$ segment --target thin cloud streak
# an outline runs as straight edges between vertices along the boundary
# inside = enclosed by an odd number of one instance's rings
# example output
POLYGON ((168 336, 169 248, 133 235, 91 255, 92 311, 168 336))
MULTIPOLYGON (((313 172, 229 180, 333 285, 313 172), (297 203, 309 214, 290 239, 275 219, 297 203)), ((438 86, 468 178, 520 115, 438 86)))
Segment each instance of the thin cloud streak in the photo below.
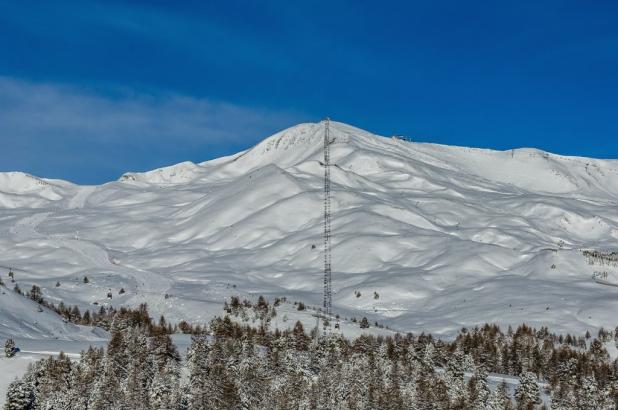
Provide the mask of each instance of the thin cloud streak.
POLYGON ((279 129, 300 121, 301 115, 291 112, 279 112, 169 93, 149 94, 120 89, 112 95, 103 95, 94 90, 56 84, 40 84, 0 76, 0 150, 4 158, 0 166, 0 171, 22 170, 30 173, 50 172, 54 175, 43 175, 70 179, 75 175, 87 175, 82 182, 102 182, 129 170, 142 170, 185 160, 201 161, 246 148, 279 129), (89 168, 98 165, 103 167, 98 178, 95 171, 89 168))

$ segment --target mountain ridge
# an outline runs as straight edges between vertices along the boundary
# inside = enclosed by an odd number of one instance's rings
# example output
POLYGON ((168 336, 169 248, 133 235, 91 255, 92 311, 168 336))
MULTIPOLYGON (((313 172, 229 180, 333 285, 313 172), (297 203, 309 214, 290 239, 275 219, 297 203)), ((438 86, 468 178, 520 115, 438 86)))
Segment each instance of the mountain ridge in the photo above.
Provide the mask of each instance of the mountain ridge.
MULTIPOLYGON (((497 151, 410 142, 394 137, 387 139, 342 123, 331 122, 333 240, 334 311, 347 316, 366 316, 400 330, 451 334, 461 327, 484 323, 550 325, 558 331, 583 332, 613 325, 612 310, 617 307, 615 288, 595 283, 592 275, 606 271, 608 283, 618 283, 618 267, 589 264, 581 249, 618 250, 618 216, 614 215, 618 198, 618 161, 559 156, 532 149, 497 151)), ((41 286, 47 298, 88 308, 95 302, 134 305, 147 302, 154 314, 164 314, 171 320, 207 320, 204 306, 217 306, 231 294, 283 296, 319 305, 321 299, 322 165, 323 123, 301 124, 275 134, 241 153, 197 164, 185 162, 143 173, 127 173, 118 180, 94 187, 54 183, 52 189, 58 200, 25 194, 6 194, 0 184, 0 204, 5 211, 0 219, 0 265, 22 268, 23 289, 32 283, 41 286), (123 287, 127 292, 110 302, 105 299, 108 290, 123 287), (56 281, 71 281, 71 288, 55 288, 56 281), (92 279, 88 287, 76 283, 85 275, 92 279)))

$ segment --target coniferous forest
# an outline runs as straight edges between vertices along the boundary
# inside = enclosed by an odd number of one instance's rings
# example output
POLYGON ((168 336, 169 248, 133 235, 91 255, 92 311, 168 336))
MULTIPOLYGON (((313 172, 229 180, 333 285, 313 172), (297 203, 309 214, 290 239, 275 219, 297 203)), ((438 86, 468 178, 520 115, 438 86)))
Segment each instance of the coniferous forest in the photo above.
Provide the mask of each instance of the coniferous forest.
POLYGON ((171 339, 168 326, 154 325, 144 305, 136 311, 118 311, 110 320, 111 339, 106 349, 91 348, 81 354, 81 360, 70 360, 66 355, 42 360, 32 365, 24 376, 12 383, 7 394, 6 409, 382 409, 615 409, 618 402, 618 362, 611 362, 603 343, 614 342, 614 332, 601 331, 597 338, 553 335, 546 329, 536 330, 525 325, 502 332, 495 324, 473 329, 462 329, 454 341, 441 341, 429 335, 396 335, 392 337, 362 336, 352 341, 336 334, 311 337, 299 322, 289 331, 269 331, 264 322, 256 327, 241 324, 229 315, 213 320, 207 328, 194 328, 190 346, 183 360, 171 339))

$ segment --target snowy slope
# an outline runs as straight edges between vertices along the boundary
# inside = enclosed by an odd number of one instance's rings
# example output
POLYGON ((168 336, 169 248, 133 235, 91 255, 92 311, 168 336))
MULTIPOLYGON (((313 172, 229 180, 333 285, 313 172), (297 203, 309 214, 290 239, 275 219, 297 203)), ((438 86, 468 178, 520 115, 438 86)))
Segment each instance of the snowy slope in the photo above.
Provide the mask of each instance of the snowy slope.
POLYGON ((106 336, 104 331, 88 327, 78 326, 67 322, 54 312, 49 310, 3 286, 0 286, 0 339, 4 341, 8 336, 17 339, 33 339, 42 340, 46 339, 63 340, 100 340, 106 336))
MULTIPOLYGON (((383 138, 345 124, 331 122, 333 197, 333 281, 335 310, 346 316, 366 316, 397 329, 453 334, 459 327, 485 323, 548 325, 555 331, 581 333, 615 325, 613 313, 618 307, 618 287, 603 285, 591 280, 600 267, 589 264, 580 249, 618 250, 618 161, 559 156, 531 149, 497 151, 414 143, 394 138, 383 138)), ((324 124, 301 124, 269 137, 251 149, 232 156, 197 164, 187 162, 144 173, 127 173, 114 183, 86 187, 14 173, 0 174, 0 266, 16 268, 16 279, 24 290, 34 283, 42 287, 46 299, 89 307, 96 303, 107 303, 106 294, 111 288, 114 305, 148 303, 152 312, 176 320, 205 321, 220 311, 220 303, 231 294, 281 296, 319 306, 321 298, 322 149, 324 124), (80 280, 86 275, 91 279, 89 285, 80 280)), ((609 282, 618 284, 618 267, 604 267, 609 282)))

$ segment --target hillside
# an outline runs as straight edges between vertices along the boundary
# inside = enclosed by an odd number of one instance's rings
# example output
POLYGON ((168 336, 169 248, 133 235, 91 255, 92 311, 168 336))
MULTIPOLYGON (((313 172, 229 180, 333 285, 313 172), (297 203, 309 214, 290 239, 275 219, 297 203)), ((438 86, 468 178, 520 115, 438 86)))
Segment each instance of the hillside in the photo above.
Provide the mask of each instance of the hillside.
MULTIPOLYGON (((560 156, 531 149, 497 151, 426 144, 381 137, 345 124, 331 122, 333 170, 333 270, 334 310, 344 316, 367 317, 396 329, 452 335, 458 328, 483 323, 549 325, 553 331, 582 333, 616 325, 612 314, 618 306, 618 281, 618 268, 584 257, 583 248, 608 252, 618 249, 618 161, 560 156), (604 277, 603 285, 591 279, 595 272, 604 277)), ((35 283, 43 288, 44 298, 92 309, 95 302, 134 305, 147 301, 153 314, 164 314, 171 320, 205 321, 220 312, 221 302, 231 294, 281 296, 318 306, 321 300, 322 154, 323 123, 301 124, 271 136, 254 147, 232 156, 197 164, 187 162, 144 173, 127 173, 117 181, 98 186, 83 186, 16 173, 0 174, 0 266, 13 267, 22 290, 35 283), (110 289, 114 295, 111 301, 105 297, 110 289)))

